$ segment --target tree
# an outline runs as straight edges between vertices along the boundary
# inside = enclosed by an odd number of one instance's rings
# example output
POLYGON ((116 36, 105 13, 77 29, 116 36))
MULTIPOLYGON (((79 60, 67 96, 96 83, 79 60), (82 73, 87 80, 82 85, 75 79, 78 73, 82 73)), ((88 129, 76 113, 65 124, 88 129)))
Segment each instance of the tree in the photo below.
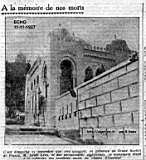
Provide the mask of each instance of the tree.
POLYGON ((18 54, 15 60, 15 62, 10 62, 6 61, 6 105, 9 109, 9 117, 10 117, 14 114, 14 110, 19 110, 20 112, 24 112, 25 96, 25 85, 26 71, 28 68, 28 64, 26 62, 26 57, 22 54, 18 54))

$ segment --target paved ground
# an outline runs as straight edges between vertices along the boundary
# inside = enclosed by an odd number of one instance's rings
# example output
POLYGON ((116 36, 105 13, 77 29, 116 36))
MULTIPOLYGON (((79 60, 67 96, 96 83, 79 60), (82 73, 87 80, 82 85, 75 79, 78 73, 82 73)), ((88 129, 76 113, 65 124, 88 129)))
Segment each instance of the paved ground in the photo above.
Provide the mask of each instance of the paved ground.
POLYGON ((57 136, 47 135, 5 135, 5 144, 10 144, 8 145, 13 144, 47 144, 45 145, 50 144, 73 144, 72 142, 58 137, 57 136))
MULTIPOLYGON (((5 135, 5 144, 9 144, 7 145, 14 144, 47 144, 45 145, 50 144, 75 144, 77 143, 73 141, 73 140, 65 138, 57 137, 54 133, 54 135, 48 133, 46 134, 39 133, 41 134, 34 134, 37 132, 30 131, 29 133, 27 132, 21 131, 21 135, 20 132, 17 133, 17 131, 21 130, 19 129, 23 127, 24 128, 26 127, 27 129, 30 128, 34 128, 34 127, 30 126, 31 127, 28 127, 22 125, 6 125, 6 128, 8 132, 5 135)), ((35 129, 36 128, 37 128, 36 126, 35 129)))

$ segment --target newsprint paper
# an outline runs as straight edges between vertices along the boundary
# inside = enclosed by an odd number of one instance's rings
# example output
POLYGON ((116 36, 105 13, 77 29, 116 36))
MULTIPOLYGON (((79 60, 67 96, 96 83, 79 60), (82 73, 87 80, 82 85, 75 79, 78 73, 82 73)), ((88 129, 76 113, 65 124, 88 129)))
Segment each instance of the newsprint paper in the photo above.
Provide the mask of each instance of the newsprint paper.
POLYGON ((57 0, 40 1, 16 0, 11 1, 3 0, 0 6, 0 95, 0 102, 1 106, 0 117, 0 160, 107 160, 142 160, 146 159, 146 122, 146 89, 146 17, 146 5, 144 1, 133 1, 129 0, 125 1, 96 1, 92 0, 88 1, 82 0, 77 1, 57 0))

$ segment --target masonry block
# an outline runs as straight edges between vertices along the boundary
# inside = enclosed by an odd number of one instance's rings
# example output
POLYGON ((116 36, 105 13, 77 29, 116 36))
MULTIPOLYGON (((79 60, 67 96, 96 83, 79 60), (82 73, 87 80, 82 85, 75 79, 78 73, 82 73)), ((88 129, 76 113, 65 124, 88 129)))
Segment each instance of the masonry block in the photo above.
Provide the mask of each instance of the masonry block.
POLYGON ((78 90, 78 94, 79 96, 84 92, 84 88, 79 88, 78 90))
POLYGON ((93 134, 94 132, 94 140, 99 143, 103 144, 107 144, 107 137, 106 130, 108 129, 104 128, 94 128, 93 132, 94 130, 93 134))
POLYGON ((85 101, 81 101, 83 102, 79 102, 78 105, 79 109, 84 109, 85 107, 85 101))
POLYGON ((88 118, 87 121, 87 127, 90 127, 95 128, 99 126, 99 122, 98 122, 97 118, 88 118))
POLYGON ((133 112, 134 125, 135 124, 139 124, 139 112, 137 111, 138 112, 133 112))
POLYGON ((139 110, 139 97, 133 97, 135 98, 131 98, 126 100, 121 101, 122 111, 123 112, 128 112, 132 111, 139 110))
POLYGON ((98 86, 108 81, 109 79, 109 75, 104 75, 106 76, 102 77, 101 78, 96 80, 96 86, 98 86))
POLYGON ((83 128, 83 133, 82 137, 83 141, 89 139, 93 139, 93 129, 91 128, 83 128))
POLYGON ((99 95, 103 93, 103 90, 102 85, 91 89, 90 90, 90 97, 99 95))
POLYGON ((91 109, 83 109, 85 110, 81 110, 79 114, 80 114, 80 118, 84 118, 91 117, 91 109))
POLYGON ((138 83, 134 84, 129 86, 130 93, 130 97, 137 96, 139 95, 139 87, 138 83))
POLYGON ((124 67, 122 68, 117 70, 109 74, 109 79, 113 79, 122 75, 126 73, 127 71, 126 72, 126 67, 124 67))
POLYGON ((100 116, 104 115, 104 110, 103 106, 100 106, 92 108, 92 116, 99 116, 100 114, 100 116))
POLYGON ((91 83, 86 84, 88 85, 83 86, 83 94, 84 92, 85 91, 86 91, 90 88, 89 84, 91 83))
POLYGON ((85 90, 89 90, 91 88, 96 86, 96 81, 92 81, 91 83, 87 83, 89 84, 85 86, 84 87, 85 90))
POLYGON ((81 101, 89 98, 89 91, 87 91, 85 90, 81 95, 79 101, 81 101))
POLYGON ((119 87, 127 86, 128 85, 132 83, 138 82, 138 71, 136 70, 134 71, 133 71, 129 73, 127 73, 127 74, 122 76, 118 78, 119 80, 119 87))
POLYGON ((99 96, 97 96, 97 105, 100 105, 105 104, 110 102, 110 94, 109 93, 99 96))
POLYGON ((99 117, 99 127, 109 127, 113 126, 113 120, 112 116, 102 116, 104 117, 99 117))
POLYGON ((111 81, 104 84, 103 85, 103 92, 106 92, 114 90, 118 88, 118 80, 116 79, 112 80, 111 81))
POLYGON ((123 143, 124 141, 124 137, 123 128, 121 127, 109 127, 111 128, 107 128, 107 133, 108 131, 107 135, 108 139, 107 137, 107 144, 118 144, 116 145, 121 144, 125 144, 123 143))
POLYGON ((125 88, 118 89, 114 91, 111 92, 111 94, 112 102, 121 100, 127 98, 128 98, 128 88, 127 87, 123 87, 125 88))
POLYGON ((81 128, 86 127, 87 127, 87 120, 83 119, 80 119, 80 126, 81 128))
POLYGON ((96 106, 96 98, 95 97, 87 100, 86 101, 86 108, 96 106))
POLYGON ((136 69, 139 68, 139 64, 137 60, 136 62, 131 63, 127 65, 127 70, 128 72, 136 69))
POLYGON ((124 140, 124 144, 139 144, 139 126, 137 125, 131 125, 133 126, 128 126, 124 127, 124 134, 125 132, 124 140))
POLYGON ((112 114, 121 112, 120 102, 115 102, 117 103, 113 103, 105 105, 105 114, 112 114))
POLYGON ((88 89, 92 88, 96 86, 96 81, 93 81, 87 85, 89 86, 88 89))
POLYGON ((115 126, 123 126, 132 124, 132 118, 131 113, 123 113, 125 114, 120 114, 114 115, 114 118, 115 126))

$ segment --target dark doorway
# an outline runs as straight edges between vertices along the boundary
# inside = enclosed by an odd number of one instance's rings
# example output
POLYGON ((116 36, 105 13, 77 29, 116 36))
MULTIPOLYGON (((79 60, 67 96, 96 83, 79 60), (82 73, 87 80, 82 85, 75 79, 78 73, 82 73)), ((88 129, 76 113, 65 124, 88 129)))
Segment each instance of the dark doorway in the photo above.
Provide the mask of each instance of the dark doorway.
POLYGON ((60 82, 60 94, 62 94, 68 91, 72 88, 73 88, 73 76, 72 71, 73 73, 73 68, 72 63, 68 60, 64 60, 63 62, 62 60, 60 67, 61 71, 60 82))
POLYGON ((91 67, 89 67, 91 66, 87 67, 85 71, 85 75, 84 82, 85 82, 93 78, 93 71, 91 67))
POLYGON ((103 64, 102 64, 97 68, 95 76, 96 75, 97 76, 106 71, 105 70, 105 69, 103 64))

